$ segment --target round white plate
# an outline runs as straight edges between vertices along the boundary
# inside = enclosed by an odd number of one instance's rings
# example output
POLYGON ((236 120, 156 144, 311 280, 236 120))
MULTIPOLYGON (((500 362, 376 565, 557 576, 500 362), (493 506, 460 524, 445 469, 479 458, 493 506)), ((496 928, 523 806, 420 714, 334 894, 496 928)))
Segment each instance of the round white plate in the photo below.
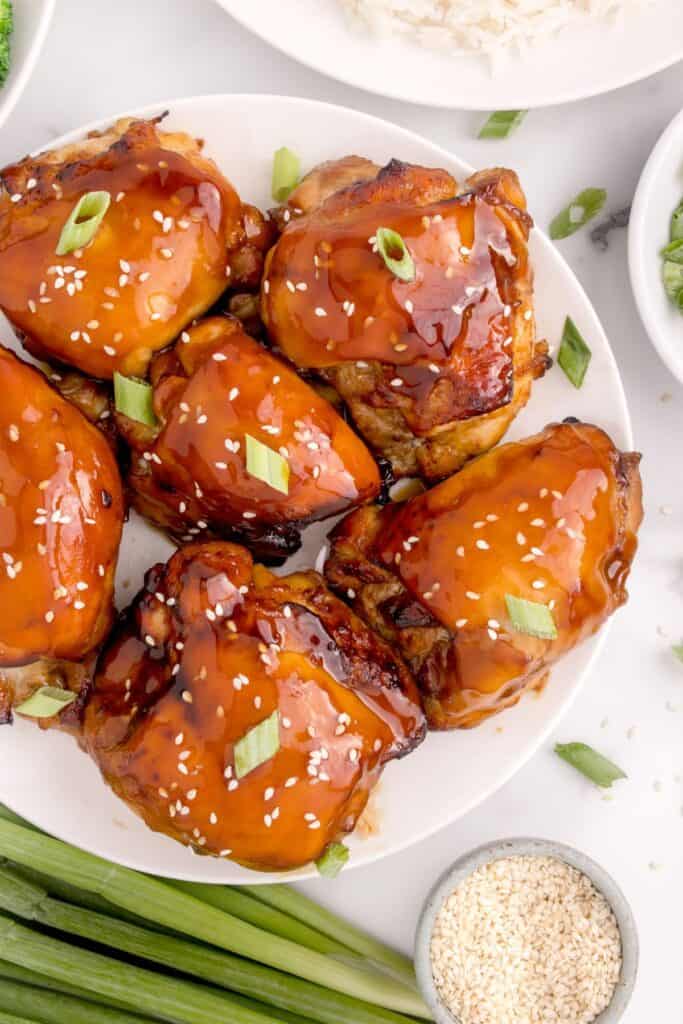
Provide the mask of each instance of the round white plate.
POLYGON ((673 211, 683 198, 683 109, 673 120, 662 135, 654 148, 642 173, 632 206, 629 227, 629 266, 632 286, 641 318, 650 338, 662 359, 674 375, 683 383, 683 316, 668 299, 662 281, 662 262, 659 251, 669 242, 670 219, 673 211))
MULTIPOLYGON (((366 864, 424 838, 474 807, 508 780, 539 747, 575 695, 602 643, 594 638, 574 651, 554 669, 551 682, 540 698, 532 697, 474 730, 430 735, 420 748, 404 760, 389 765, 374 799, 376 831, 370 838, 351 837, 351 866, 366 864)), ((47 831, 112 860, 156 874, 210 882, 252 883, 283 878, 251 872, 227 861, 195 855, 176 842, 149 831, 104 785, 96 768, 67 735, 40 732, 32 723, 19 721, 0 730, 0 801, 47 831)), ((231 95, 188 99, 159 104, 136 113, 147 117, 169 109, 166 127, 190 132, 206 140, 206 149, 246 199, 264 208, 272 204, 269 193, 272 153, 285 142, 300 153, 303 168, 333 157, 356 152, 383 163, 393 157, 448 169, 462 180, 471 169, 445 151, 400 128, 352 110, 295 98, 231 95)), ((546 237, 534 230, 531 246, 536 275, 538 329, 554 344, 560 336, 565 316, 570 314, 592 348, 593 356, 583 389, 576 391, 556 366, 536 386, 529 406, 516 421, 509 436, 522 437, 570 414, 602 425, 621 447, 631 447, 630 422, 618 371, 602 327, 573 273, 546 237)), ((129 600, 141 583, 144 570, 171 552, 171 544, 134 516, 126 527, 119 572, 119 604, 129 600)), ((303 548, 287 567, 314 565, 330 523, 314 525, 306 531, 303 548)), ((0 316, 0 340, 8 342, 13 334, 0 316)), ((53 142, 57 147, 82 135, 80 131, 53 142)), ((306 868, 288 877, 305 878, 315 872, 306 868)))
POLYGON ((11 44, 11 60, 9 74, 4 84, 0 89, 0 125, 6 120, 22 93, 38 60, 52 17, 56 4, 56 0, 15 0, 13 7, 14 13, 14 28, 11 44))
POLYGON ((525 109, 561 103, 600 94, 649 76, 683 58, 683 23, 679 0, 652 0, 639 10, 629 12, 621 21, 587 20, 543 40, 522 55, 515 55, 493 75, 488 58, 455 56, 417 45, 405 38, 377 38, 365 30, 352 27, 337 0, 259 0, 249 3, 244 0, 217 0, 237 21, 289 56, 335 79, 388 97, 433 106, 474 110, 525 109))

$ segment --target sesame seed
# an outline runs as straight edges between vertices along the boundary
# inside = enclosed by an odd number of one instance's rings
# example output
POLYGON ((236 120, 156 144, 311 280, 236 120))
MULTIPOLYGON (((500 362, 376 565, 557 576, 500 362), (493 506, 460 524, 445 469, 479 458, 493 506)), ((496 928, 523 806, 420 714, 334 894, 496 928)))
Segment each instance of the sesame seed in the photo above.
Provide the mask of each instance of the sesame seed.
POLYGON ((476 547, 482 550, 488 550, 490 546, 486 541, 482 539, 478 539, 476 542, 476 547))
POLYGON ((316 307, 314 313, 315 311, 315 316, 320 318, 328 316, 325 310, 321 307, 316 307))
POLYGON ((464 593, 466 597, 471 600, 480 600, 480 594, 476 592, 468 590, 464 593))

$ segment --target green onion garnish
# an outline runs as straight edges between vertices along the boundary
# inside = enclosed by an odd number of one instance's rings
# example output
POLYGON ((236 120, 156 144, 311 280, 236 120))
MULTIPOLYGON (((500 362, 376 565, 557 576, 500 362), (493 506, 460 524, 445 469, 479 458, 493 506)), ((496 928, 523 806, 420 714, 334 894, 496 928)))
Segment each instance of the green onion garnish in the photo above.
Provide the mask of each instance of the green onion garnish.
POLYGON ((478 136, 479 139, 503 139, 509 136, 522 122, 528 111, 526 110, 503 110, 493 112, 489 117, 480 130, 478 136))
POLYGON ((235 775, 238 780, 242 778, 274 756, 280 748, 279 725, 279 711, 274 711, 271 715, 246 733, 234 746, 235 775))
POLYGON ((582 227, 595 216, 603 208, 607 195, 606 190, 597 188, 587 188, 580 193, 552 220, 549 231, 551 239, 556 240, 563 239, 571 235, 582 227))
POLYGON ((250 435, 246 433, 246 465, 248 473, 284 494, 288 494, 290 467, 288 461, 280 454, 250 435))
POLYGON ((670 239, 673 241, 683 239, 683 200, 682 200, 672 214, 670 225, 670 239))
POLYGON ((518 632, 524 633, 542 639, 557 639, 557 631, 552 613, 546 605, 520 598, 506 593, 505 598, 507 609, 513 628, 518 632))
POLYGON ((36 690, 30 697, 15 708, 16 713, 37 718, 46 718, 54 716, 76 700, 76 693, 50 686, 43 686, 36 690))
POLYGON ((627 776, 618 766, 586 744, 578 742, 563 744, 556 744, 555 751, 560 757, 597 785, 603 788, 610 788, 613 782, 627 776))
POLYGON ((401 235, 392 229, 381 227, 376 230, 376 242, 378 250, 388 269, 398 278, 403 281, 412 281, 415 277, 415 266, 414 261, 401 235))
POLYGON ((62 229, 55 253, 60 256, 67 254, 84 247, 94 238, 109 207, 111 199, 110 194, 105 191, 94 191, 85 194, 78 200, 62 229))
POLYGON ((672 241, 661 250, 661 255, 667 260, 676 263, 683 263, 683 237, 672 241))
POLYGON ((2 85, 6 79, 9 72, 11 53, 11 38, 13 30, 13 8, 10 0, 0 0, 0 85, 2 85))
POLYGON ((273 160, 272 179, 272 198, 278 202, 284 202, 298 183, 300 176, 300 161, 298 155, 285 146, 275 152, 273 160))
POLYGON ((671 649, 673 654, 679 661, 683 662, 683 643, 677 645, 673 645, 671 649))
POLYGON ((592 353, 570 316, 566 316, 558 357, 558 363, 570 381, 577 389, 581 387, 591 359, 592 353))
POLYGON ((153 388, 149 383, 134 377, 127 377, 115 371, 114 376, 114 390, 116 410, 129 418, 153 427, 157 425, 157 421, 153 407, 153 388))
POLYGON ((331 843, 326 848, 321 857, 317 860, 316 865, 319 875, 329 878, 334 878, 338 875, 349 859, 350 853, 349 849, 342 843, 331 843))
POLYGON ((679 293, 683 287, 683 265, 667 259, 663 265, 662 272, 662 276, 667 296, 675 303, 678 299, 679 293))

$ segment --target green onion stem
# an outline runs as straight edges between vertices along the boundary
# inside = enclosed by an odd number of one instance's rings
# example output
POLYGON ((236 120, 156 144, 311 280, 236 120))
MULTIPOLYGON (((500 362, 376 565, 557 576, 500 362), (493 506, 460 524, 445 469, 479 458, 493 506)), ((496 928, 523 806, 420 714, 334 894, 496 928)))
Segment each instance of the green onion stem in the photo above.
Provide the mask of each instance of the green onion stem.
POLYGON ((2 959, 0 959, 0 979, 17 981, 25 985, 73 996, 82 1000, 89 1000, 96 1003, 106 1005, 110 1007, 115 1006, 125 1010, 125 1005, 114 1000, 107 1000, 102 997, 66 982, 59 982, 35 971, 25 968, 2 959))
MULTIPOLYGON (((186 894, 156 879, 110 863, 52 838, 0 819, 0 855, 105 897, 110 902, 144 918, 218 947, 346 994, 405 1014, 429 1019, 429 1012, 420 997, 404 985, 386 977, 370 976, 361 969, 322 955, 278 936, 269 934, 186 894)), ((3 930, 6 944, 13 935, 5 920, 3 930)), ((14 960, 13 956, 4 953, 6 959, 14 960)), ((20 960, 24 966, 35 966, 20 960)))
POLYGON ((351 952, 347 947, 311 928, 287 914, 265 904, 245 893, 231 887, 180 881, 168 881, 170 885, 216 908, 250 923, 266 931, 326 955, 342 954, 347 955, 351 952))
POLYGON ((60 981, 70 982, 75 977, 88 990, 129 1005, 160 1019, 178 1024, 264 1024, 279 1024, 282 1018, 264 1008, 262 1013, 244 1006, 241 999, 212 991, 194 983, 169 977, 80 948, 34 931, 0 914, 0 956, 60 981))
MULTIPOLYGON (((142 1024, 150 1019, 127 1011, 105 1006, 61 993, 33 987, 4 979, 1 988, 2 1009, 40 1024, 88 1024, 142 1024)), ((0 1015, 0 1024, 4 1021, 0 1015)))
POLYGON ((26 918, 41 925, 110 947, 118 951, 187 973, 222 987, 269 1004, 288 1014, 287 1019, 301 1020, 305 1018, 327 1024, 353 1020, 355 1024, 408 1024, 407 1018, 369 1004, 361 1002, 252 962, 178 938, 159 934, 125 922, 51 899, 44 890, 27 882, 14 870, 0 867, 0 905, 11 914, 26 918))
POLYGON ((415 978, 413 965, 410 959, 397 952, 308 898, 296 890, 284 884, 255 886, 240 886, 240 891, 251 895, 262 902, 291 916, 335 940, 360 955, 387 969, 395 976, 411 987, 415 988, 415 978))
POLYGON ((30 1021, 26 1018, 22 1018, 0 1011, 0 1024, 36 1024, 35 1019, 30 1021))

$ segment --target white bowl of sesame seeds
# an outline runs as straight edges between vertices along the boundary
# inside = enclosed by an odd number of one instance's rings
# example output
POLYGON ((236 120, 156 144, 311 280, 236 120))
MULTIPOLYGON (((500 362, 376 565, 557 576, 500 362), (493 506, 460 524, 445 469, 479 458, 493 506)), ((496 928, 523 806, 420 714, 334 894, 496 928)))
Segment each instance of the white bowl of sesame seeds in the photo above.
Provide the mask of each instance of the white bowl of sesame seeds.
POLYGON ((547 840, 522 838, 492 842, 464 855, 443 875, 428 897, 417 929, 415 959, 418 983, 437 1024, 615 1024, 622 1016, 631 997, 637 973, 639 949, 634 917, 624 894, 606 871, 579 850, 547 840))

